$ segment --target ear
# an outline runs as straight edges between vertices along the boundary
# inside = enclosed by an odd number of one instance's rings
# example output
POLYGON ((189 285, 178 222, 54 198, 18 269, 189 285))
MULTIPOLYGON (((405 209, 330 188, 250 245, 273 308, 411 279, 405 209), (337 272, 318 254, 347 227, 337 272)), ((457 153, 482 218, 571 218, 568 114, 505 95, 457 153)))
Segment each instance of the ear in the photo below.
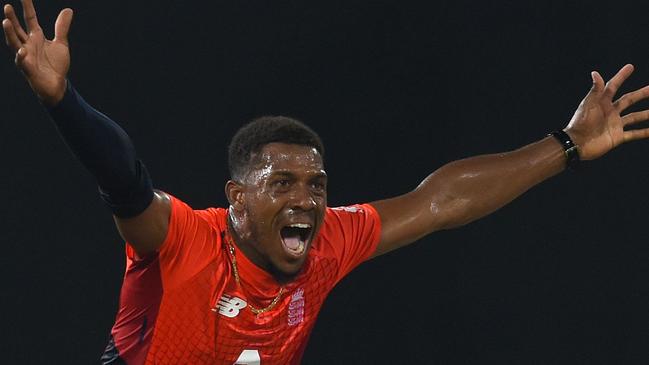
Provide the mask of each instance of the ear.
POLYGON ((229 180, 225 186, 225 193, 230 205, 235 211, 239 211, 243 209, 245 202, 244 195, 245 197, 243 186, 233 180, 229 180))

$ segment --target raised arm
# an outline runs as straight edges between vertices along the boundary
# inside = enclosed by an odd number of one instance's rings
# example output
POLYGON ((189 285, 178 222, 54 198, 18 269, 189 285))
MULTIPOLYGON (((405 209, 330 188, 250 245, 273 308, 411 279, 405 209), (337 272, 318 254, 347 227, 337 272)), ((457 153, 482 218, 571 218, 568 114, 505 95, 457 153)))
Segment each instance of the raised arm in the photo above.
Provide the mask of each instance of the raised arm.
MULTIPOLYGON (((563 148, 554 137, 547 137, 539 141, 510 152, 479 156, 456 161, 443 166, 431 174, 414 190, 401 196, 371 203, 379 212, 382 222, 382 235, 375 256, 406 245, 434 231, 462 226, 493 212, 511 201, 535 185, 562 171, 566 165, 566 156, 563 148)), ((649 110, 622 115, 623 111, 641 99, 649 97, 649 86, 626 94, 613 102, 613 98, 621 85, 633 71, 633 65, 625 65, 606 85, 598 72, 592 72, 593 86, 581 103, 565 130, 577 146, 581 160, 596 159, 624 142, 649 137, 649 129, 631 130, 624 131, 624 127, 649 119, 649 110)))
POLYGON ((73 14, 72 9, 65 9, 60 12, 55 25, 55 36, 53 40, 46 40, 39 24, 32 0, 22 0, 23 13, 26 24, 26 31, 21 25, 11 5, 4 5, 5 18, 2 23, 7 45, 15 52, 15 64, 22 72, 35 93, 47 108, 64 140, 73 152, 96 178, 103 198, 113 212, 117 226, 124 239, 128 241, 140 255, 155 251, 162 243, 167 233, 170 205, 168 197, 163 193, 154 193, 149 176, 143 164, 136 159, 135 150, 129 137, 116 123, 87 104, 66 79, 70 64, 68 34, 73 14))

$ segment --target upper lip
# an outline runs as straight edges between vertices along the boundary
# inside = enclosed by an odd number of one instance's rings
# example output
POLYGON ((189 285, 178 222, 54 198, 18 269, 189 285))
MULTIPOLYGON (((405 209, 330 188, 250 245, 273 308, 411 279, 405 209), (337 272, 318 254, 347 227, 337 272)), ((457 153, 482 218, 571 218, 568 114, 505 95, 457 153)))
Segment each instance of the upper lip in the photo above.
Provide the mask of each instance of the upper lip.
POLYGON ((304 225, 309 226, 306 228, 302 228, 304 229, 308 229, 308 234, 305 238, 305 241, 309 241, 312 239, 314 232, 315 223, 310 219, 305 218, 307 217, 303 217, 300 219, 292 219, 289 221, 281 225, 280 230, 280 237, 281 235, 281 230, 285 228, 297 225, 304 225))
POLYGON ((315 217, 312 217, 311 214, 305 214, 306 212, 301 214, 289 217, 286 217, 286 220, 282 223, 280 228, 282 228, 297 224, 304 224, 309 226, 309 228, 313 228, 315 225, 315 217))
POLYGON ((293 222, 284 226, 284 227, 301 226, 308 226, 306 227, 297 227, 300 228, 312 228, 313 225, 311 223, 307 222, 293 222))

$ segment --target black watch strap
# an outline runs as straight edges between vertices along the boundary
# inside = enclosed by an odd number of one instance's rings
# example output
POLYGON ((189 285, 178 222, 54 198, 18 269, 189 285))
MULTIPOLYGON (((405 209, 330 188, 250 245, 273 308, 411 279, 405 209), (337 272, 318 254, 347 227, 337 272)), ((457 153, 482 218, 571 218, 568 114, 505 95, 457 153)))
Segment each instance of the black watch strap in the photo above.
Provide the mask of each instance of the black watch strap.
POLYGON ((574 169, 578 166, 580 159, 578 148, 574 143, 568 134, 562 130, 558 130, 549 134, 558 140, 563 148, 565 156, 566 156, 567 166, 574 169))

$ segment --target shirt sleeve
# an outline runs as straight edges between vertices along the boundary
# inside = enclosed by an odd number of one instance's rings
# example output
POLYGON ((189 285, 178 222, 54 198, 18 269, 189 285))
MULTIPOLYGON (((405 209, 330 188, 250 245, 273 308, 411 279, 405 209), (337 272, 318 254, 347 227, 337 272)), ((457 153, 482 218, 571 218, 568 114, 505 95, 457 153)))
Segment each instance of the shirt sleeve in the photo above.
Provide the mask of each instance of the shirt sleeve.
MULTIPOLYGON (((216 226, 208 221, 206 211, 195 210, 179 199, 167 193, 171 201, 171 211, 167 235, 157 254, 160 262, 160 271, 163 288, 168 290, 177 286, 192 277, 215 259, 222 254, 220 231, 216 226)), ((127 256, 133 260, 137 260, 136 254, 129 244, 127 246, 127 256)))
POLYGON ((338 269, 337 282, 360 264, 369 258, 375 251, 380 240, 381 232, 381 223, 379 214, 370 204, 359 204, 350 206, 331 208, 327 208, 326 222, 323 228, 328 245, 332 250, 338 262, 338 269))

